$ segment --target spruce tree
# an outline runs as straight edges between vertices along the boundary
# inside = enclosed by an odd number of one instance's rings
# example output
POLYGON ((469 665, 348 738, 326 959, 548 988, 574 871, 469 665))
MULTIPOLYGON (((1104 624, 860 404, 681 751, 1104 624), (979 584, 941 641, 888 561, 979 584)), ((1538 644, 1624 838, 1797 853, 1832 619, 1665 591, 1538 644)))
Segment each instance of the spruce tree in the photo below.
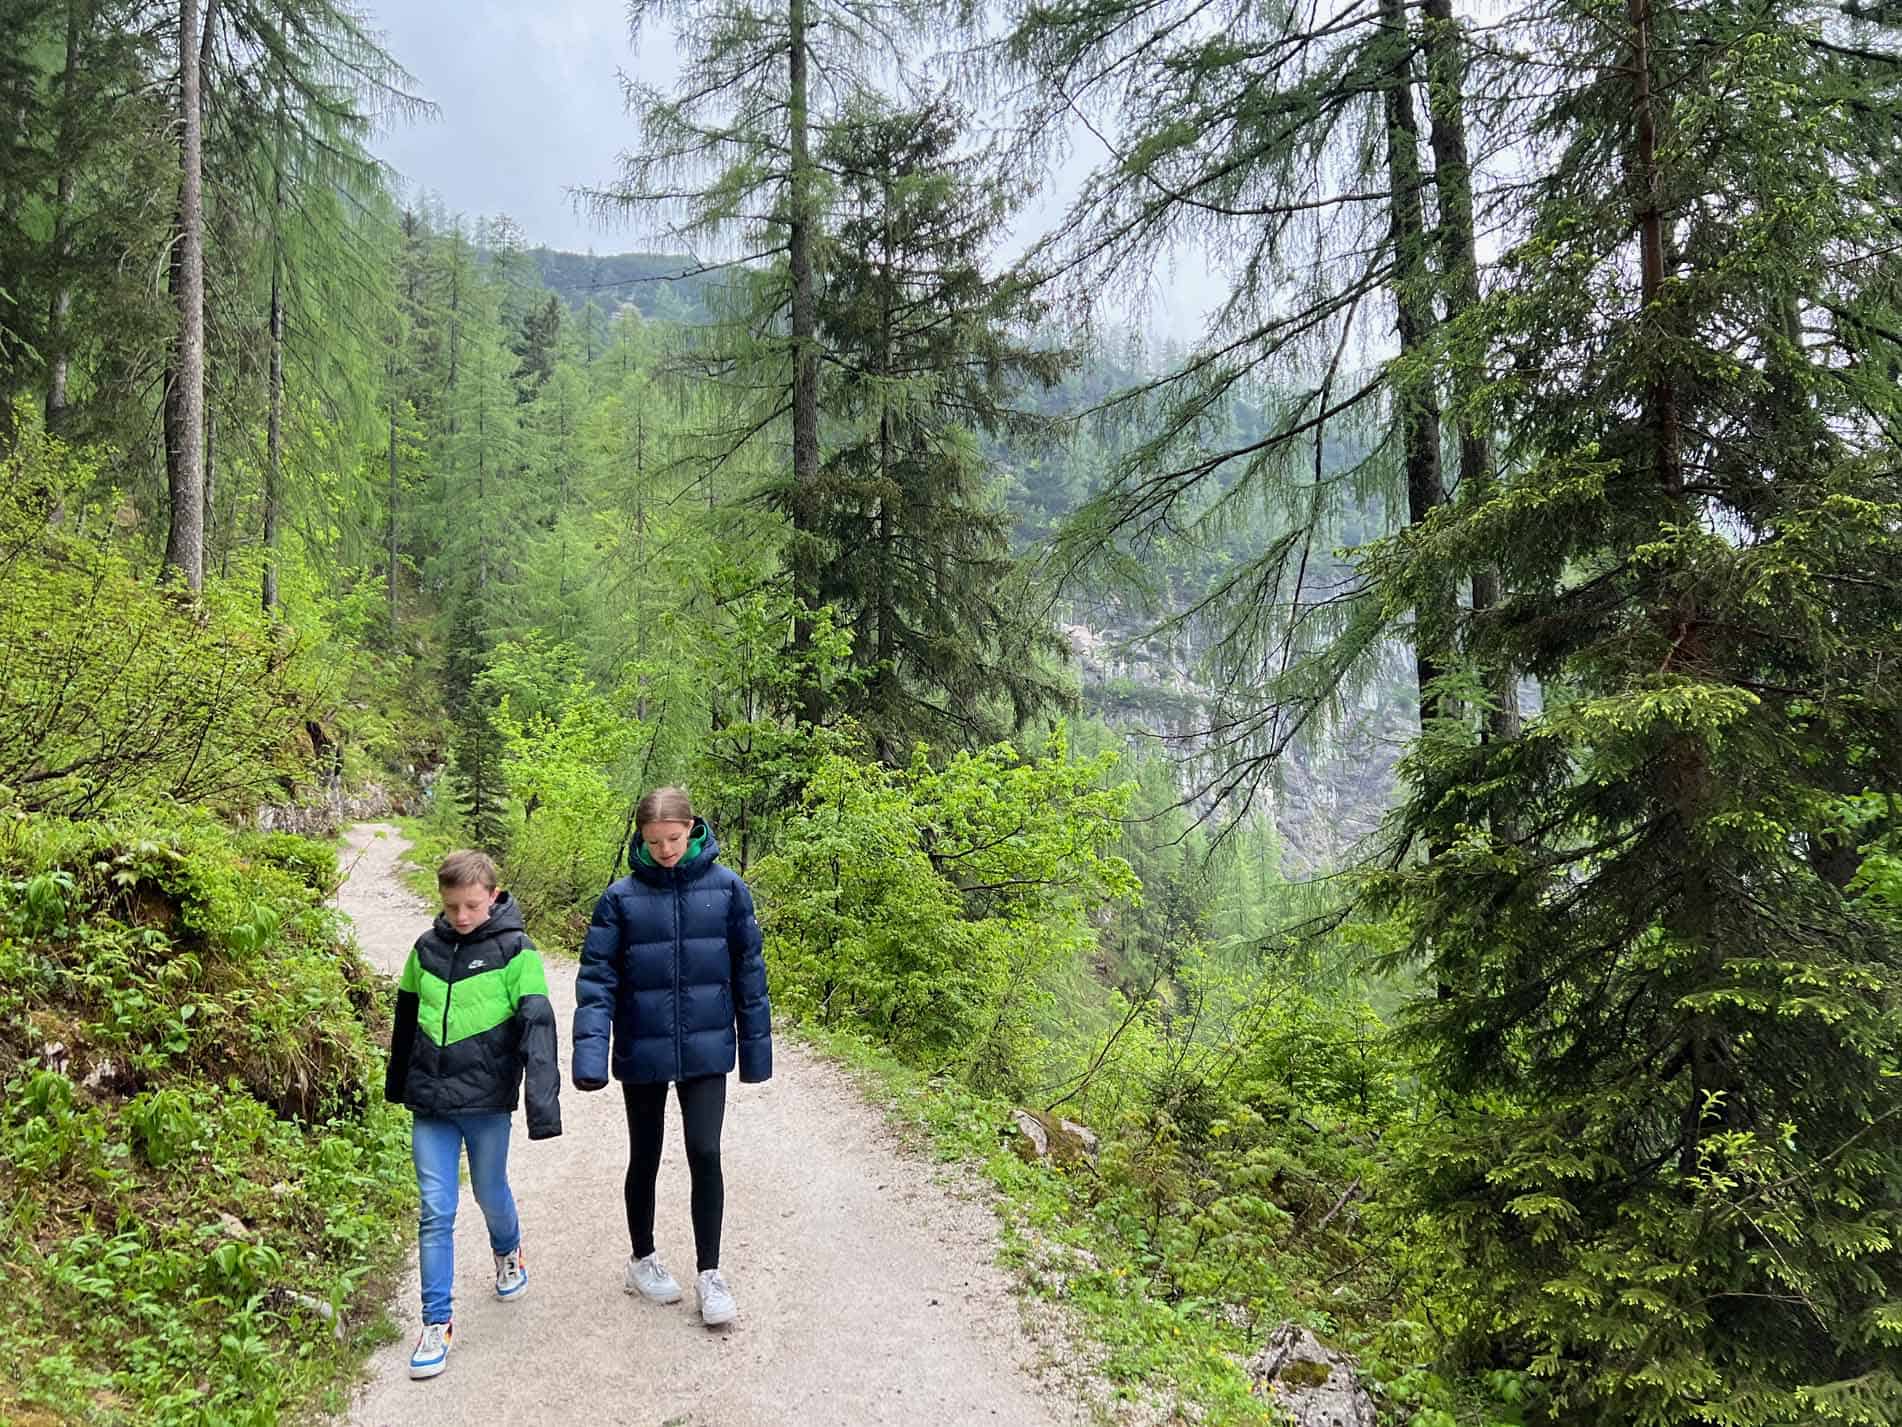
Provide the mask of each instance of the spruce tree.
POLYGON ((1005 517, 990 493, 997 473, 986 443, 1009 435, 1027 447, 1042 423, 1020 403, 1056 381, 1069 356, 1027 340, 1043 310, 1016 280, 989 277, 983 267, 1011 210, 990 154, 961 148, 962 115, 944 100, 910 110, 862 94, 831 133, 820 157, 838 184, 828 279, 819 306, 819 330, 834 372, 822 395, 838 431, 820 469, 818 598, 837 607, 854 637, 853 662, 870 673, 846 698, 885 762, 906 762, 914 739, 954 749, 991 743, 1062 697, 1047 669, 1058 647, 1049 626, 1036 622, 1014 581, 1005 517))
POLYGON ((1472 311, 1474 337, 1497 353, 1476 418, 1509 436, 1492 486, 1384 545, 1372 563, 1391 608, 1448 579, 1501 575, 1498 602, 1464 613, 1460 641, 1470 667, 1524 669, 1546 696, 1518 739, 1481 742, 1434 729, 1412 751, 1392 868, 1374 882, 1439 989, 1412 1009, 1408 1027, 1442 1111, 1417 1137, 1408 1196, 1432 1227, 1442 1324, 1466 1350, 1530 1366, 1550 1388, 1541 1412, 1554 1422, 1755 1423, 1902 1421, 1902 1092, 1902 922, 1874 881, 1893 856, 1902 765, 1901 484, 1893 446, 1899 408, 1890 208, 1880 171, 1867 161, 1872 127, 1895 125, 1902 68, 1891 35, 1808 7, 1631 5, 1609 29, 1604 10, 1556 5, 1517 40, 1572 59, 1555 94, 1526 119, 1552 149, 1495 292, 1472 311))
MULTIPOLYGON (((728 275, 720 297, 725 321, 711 331, 698 360, 737 397, 732 418, 707 436, 702 459, 716 467, 761 438, 783 444, 785 474, 773 492, 793 527, 784 558, 795 602, 810 610, 817 602, 821 359, 816 306, 822 282, 829 184, 817 154, 838 117, 839 106, 876 67, 903 68, 907 46, 937 14, 920 0, 729 0, 689 7, 638 0, 629 8, 634 33, 672 11, 683 67, 671 94, 639 81, 626 85, 629 111, 641 131, 617 183, 593 194, 598 212, 660 225, 670 241, 698 251, 709 239, 720 246, 714 266, 728 275)), ((803 648, 811 640, 811 621, 800 615, 794 641, 803 648)), ((811 719, 822 712, 808 694, 805 711, 811 719)))

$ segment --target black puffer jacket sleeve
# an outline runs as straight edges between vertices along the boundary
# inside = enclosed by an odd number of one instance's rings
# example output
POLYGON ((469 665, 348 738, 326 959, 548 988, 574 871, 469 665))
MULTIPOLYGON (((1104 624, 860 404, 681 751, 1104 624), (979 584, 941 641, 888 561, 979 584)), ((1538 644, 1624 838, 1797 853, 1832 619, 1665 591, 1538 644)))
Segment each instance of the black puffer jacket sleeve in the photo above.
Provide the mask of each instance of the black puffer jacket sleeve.
POLYGON ((391 1046, 386 1068, 385 1089, 386 1102, 400 1105, 405 1099, 408 1072, 418 1028, 419 997, 417 983, 420 972, 417 952, 413 946, 398 984, 391 1046))
POLYGON ((509 965, 515 979, 516 1009, 524 1071, 524 1098, 530 1141, 558 1137, 562 1131, 559 1102, 560 1076, 557 1030, 547 990, 545 971, 538 951, 526 943, 509 965))

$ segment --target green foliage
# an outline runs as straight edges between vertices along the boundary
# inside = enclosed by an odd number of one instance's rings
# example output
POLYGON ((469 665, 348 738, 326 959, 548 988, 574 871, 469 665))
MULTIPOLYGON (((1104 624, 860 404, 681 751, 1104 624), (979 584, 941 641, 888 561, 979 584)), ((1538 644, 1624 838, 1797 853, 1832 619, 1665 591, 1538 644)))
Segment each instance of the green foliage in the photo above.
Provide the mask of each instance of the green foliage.
POLYGON ((571 943, 585 926, 585 909, 614 876, 633 799, 639 798, 637 756, 650 742, 654 733, 575 670, 567 648, 548 651, 536 646, 503 645, 481 680, 480 697, 497 699, 494 718, 503 740, 509 784, 524 812, 508 836, 510 889, 539 924, 560 927, 559 940, 571 943))
POLYGON ((1497 568, 1507 595, 1461 619, 1450 681, 1474 695, 1487 668, 1529 670, 1546 695, 1518 738, 1477 743, 1454 719, 1423 731, 1405 766, 1410 792, 1396 827, 1405 848, 1372 883, 1436 985, 1408 1016, 1438 1115, 1411 1140, 1405 1190, 1428 1226, 1435 1315, 1469 1359, 1527 1367, 1549 1387, 1540 1412, 1554 1422, 1775 1424, 1902 1421, 1902 1252, 1896 1245, 1902 1175, 1902 925, 1884 899, 1902 735, 1895 586, 1902 563, 1902 492, 1887 431, 1898 412, 1890 324, 1889 231, 1868 203, 1865 114, 1896 112, 1895 67, 1814 43, 1820 15, 1701 5, 1656 14, 1638 71, 1621 68, 1633 36, 1601 31, 1598 12, 1565 13, 1565 44, 1593 61, 1539 116, 1555 155, 1497 295, 1472 313, 1473 332, 1511 356, 1483 418, 1513 438, 1499 484, 1368 553, 1390 614, 1438 583, 1497 568), (1708 82, 1641 99, 1658 146, 1645 153, 1624 124, 1638 84, 1695 58, 1708 82), (1670 247, 1668 282, 1631 250, 1634 234, 1670 247), (1618 175, 1646 171, 1645 199, 1618 175))
POLYGON ((980 1084, 1012 1086, 1022 1077, 1031 1025, 1046 996, 1043 973, 1091 944, 1087 913, 1094 904, 1134 898, 1138 889, 1125 863, 1107 853, 1126 799, 1122 790, 1102 786, 1114 758, 1073 762, 1060 733, 1029 763, 1004 744, 933 767, 922 747, 905 770, 886 770, 834 755, 822 762, 807 786, 805 807, 758 870, 766 927, 775 947, 775 994, 792 1013, 871 1029, 912 1060, 961 1066, 980 1084))
POLYGON ((1024 282, 985 275, 983 260, 1002 228, 1012 200, 990 153, 962 151, 967 118, 947 100, 904 109, 871 95, 859 95, 827 136, 820 160, 840 174, 825 286, 817 301, 817 324, 829 356, 828 385, 821 398, 834 426, 821 466, 811 528, 820 545, 818 596, 853 634, 852 659, 870 675, 841 691, 882 762, 898 763, 915 740, 948 747, 976 747, 1021 730, 1030 719, 1067 701, 1055 658, 1062 648, 1047 620, 1018 613, 1034 606, 1011 567, 1006 516, 990 495, 999 471, 993 441, 1007 434, 1025 450, 1052 424, 1025 408, 1025 399, 1053 385, 1073 357, 1060 348, 1019 338, 1045 315, 1024 282))
POLYGON ((241 809, 259 802, 274 784, 301 771, 289 746, 305 720, 328 707, 332 678, 314 638, 268 621, 235 581, 211 581, 196 608, 144 580, 137 551, 117 523, 122 507, 88 508, 78 502, 94 474, 92 463, 23 421, 0 460, 0 576, 9 590, 0 621, 0 782, 24 808, 75 814, 98 810, 114 800, 167 799, 241 809))
POLYGON ((274 1423, 320 1400, 355 1346, 333 1324, 362 1321, 357 1290, 400 1258, 409 1178, 404 1118, 373 1095, 380 998, 311 877, 335 870, 328 850, 282 837, 234 836, 203 816, 74 822, 12 812, 0 826, 0 1079, 0 1229, 14 1246, 14 1289, 0 1313, 0 1408, 98 1424, 274 1423))
POLYGON ((308 838, 286 834, 266 834, 254 842, 254 856, 289 874, 308 890, 322 897, 332 896, 342 881, 336 851, 308 838))
MULTIPOLYGON (((1002 1193, 1006 1261, 1021 1271, 1037 1294, 1063 1301, 1087 1327, 1085 1353, 1120 1395, 1192 1405, 1182 1410, 1226 1423, 1273 1423, 1279 1411, 1253 1390, 1245 1365, 1271 1324, 1292 1315, 1364 1349, 1395 1403, 1428 1396, 1451 1405, 1453 1393, 1386 1368, 1383 1350, 1407 1365, 1426 1357, 1427 1345, 1378 1327, 1392 1289, 1359 1203, 1381 1180, 1380 1130, 1404 1092, 1377 1036, 1353 1034, 1354 1015, 1276 978, 1244 979, 1211 967, 1201 973, 1193 1000, 1217 999, 1173 1024, 1146 1017, 1084 1096, 1056 1113, 1079 1113, 1105 1132, 1094 1159, 1066 1164, 1030 1162, 1012 1149, 1011 1104, 944 1076, 918 1072, 857 1032, 814 1030, 820 1045, 868 1073, 902 1122, 915 1126, 944 1157, 975 1159, 1002 1193), (1330 1097, 1309 1087, 1362 1085, 1369 1090, 1330 1097)), ((1508 1412, 1485 1417, 1462 1411, 1462 1421, 1515 1422, 1508 1412)))
MULTIPOLYGON (((828 760, 840 756, 856 737, 849 720, 837 726, 815 724, 801 717, 801 706, 808 693, 831 707, 852 677, 846 665, 850 639, 835 625, 831 608, 802 613, 786 596, 724 591, 715 583, 719 621, 707 631, 685 671, 684 687, 716 690, 713 719, 693 749, 687 780, 698 799, 716 815, 734 866, 745 872, 763 847, 783 846, 790 834, 785 823, 802 791, 828 760), (793 631, 805 625, 803 648, 793 631)), ((727 568, 721 583, 735 583, 742 572, 727 568)))

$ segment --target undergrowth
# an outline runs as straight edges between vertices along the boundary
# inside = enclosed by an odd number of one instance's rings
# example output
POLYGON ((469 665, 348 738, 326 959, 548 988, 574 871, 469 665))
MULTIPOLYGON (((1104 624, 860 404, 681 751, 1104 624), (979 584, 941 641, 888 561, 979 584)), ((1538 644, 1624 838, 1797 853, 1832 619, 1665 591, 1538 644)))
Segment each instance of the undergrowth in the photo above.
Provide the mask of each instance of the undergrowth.
POLYGON ((147 815, 85 822, 5 813, 0 827, 0 1231, 12 1247, 8 1293, 0 1301, 0 1419, 35 1425, 262 1427, 308 1407, 340 1406, 334 1393, 370 1337, 384 1332, 381 1281, 401 1260, 413 1214, 405 1119, 374 1092, 384 999, 326 899, 338 876, 333 852, 299 837, 236 834, 204 815, 147 815))
POLYGON ((1373 1201, 1392 1156, 1369 1126, 1393 1107, 1387 1095, 1367 1100, 1370 1118, 1358 1116, 1358 1089, 1330 1115, 1326 1095, 1297 1099, 1270 1079, 1244 1080, 1222 1095, 1220 1114, 1206 1121, 1152 1106, 1105 1128, 1097 1151, 1065 1162, 1021 1154, 1012 1101, 979 1092, 954 1076, 921 1071, 862 1034, 804 1024, 801 1034, 855 1072, 863 1085, 938 1158, 972 1163, 998 1192, 1004 1261, 1035 1296, 1063 1303, 1073 1315, 1082 1351, 1118 1396, 1151 1403, 1175 1421, 1263 1427, 1287 1421, 1270 1392, 1255 1383, 1248 1366, 1277 1322, 1292 1318, 1355 1357, 1383 1421, 1418 1427, 1514 1427, 1538 1389, 1523 1373, 1495 1372, 1448 1377, 1434 1367, 1441 1346, 1403 1268, 1409 1224, 1396 1222, 1373 1201))

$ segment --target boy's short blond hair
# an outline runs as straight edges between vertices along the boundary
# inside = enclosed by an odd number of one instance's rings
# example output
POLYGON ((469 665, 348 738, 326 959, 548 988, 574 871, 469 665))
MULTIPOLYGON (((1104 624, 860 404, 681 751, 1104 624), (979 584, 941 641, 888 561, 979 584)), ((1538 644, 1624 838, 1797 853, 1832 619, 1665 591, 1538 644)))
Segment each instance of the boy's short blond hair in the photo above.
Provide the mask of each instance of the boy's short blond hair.
POLYGON ((438 865, 438 887, 442 889, 480 884, 485 890, 494 891, 498 885, 498 870, 493 860, 486 854, 478 850, 465 849, 452 852, 438 865))

